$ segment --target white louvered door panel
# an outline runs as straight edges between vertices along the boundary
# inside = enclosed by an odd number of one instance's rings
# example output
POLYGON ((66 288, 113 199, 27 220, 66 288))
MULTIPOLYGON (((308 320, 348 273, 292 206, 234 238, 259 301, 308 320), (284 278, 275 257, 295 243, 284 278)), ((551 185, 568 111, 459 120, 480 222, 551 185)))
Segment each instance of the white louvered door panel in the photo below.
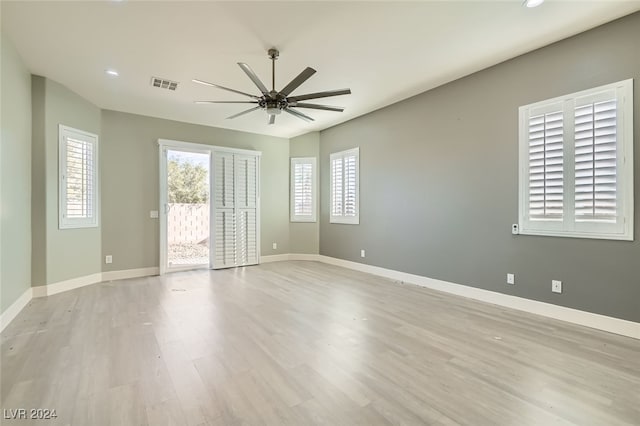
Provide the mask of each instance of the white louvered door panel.
POLYGON ((214 227, 215 231, 214 260, 214 268, 216 269, 237 266, 236 228, 236 217, 234 209, 226 209, 216 209, 214 227))
POLYGON ((215 151, 215 163, 214 185, 215 191, 215 219, 214 269, 255 264, 259 263, 259 157, 255 156, 215 151))
POLYGON ((237 191, 236 195, 237 239, 237 258, 238 265, 249 265, 258 263, 258 245, 257 224, 256 220, 257 216, 258 176, 258 158, 254 156, 239 155, 235 155, 236 181, 236 185, 237 191))
POLYGON ((256 208, 257 188, 257 158, 254 156, 235 155, 235 159, 237 195, 236 200, 239 208, 256 208))
POLYGON ((215 151, 214 154, 214 212, 213 235, 214 243, 212 246, 214 250, 213 257, 213 265, 214 269, 230 267, 235 266, 237 262, 236 255, 236 237, 235 202, 235 163, 233 154, 215 151))
POLYGON ((238 266, 256 264, 258 263, 257 236, 256 208, 243 208, 238 209, 237 218, 237 262, 238 266))
POLYGON ((234 208, 235 196, 235 164, 233 154, 225 153, 215 152, 214 157, 214 167, 215 171, 214 178, 214 200, 216 209, 221 208, 234 208))
POLYGON ((528 123, 528 177, 529 185, 528 189, 529 213, 529 220, 548 220, 562 221, 564 208, 563 201, 564 194, 563 127, 563 110, 559 110, 531 116, 528 123))

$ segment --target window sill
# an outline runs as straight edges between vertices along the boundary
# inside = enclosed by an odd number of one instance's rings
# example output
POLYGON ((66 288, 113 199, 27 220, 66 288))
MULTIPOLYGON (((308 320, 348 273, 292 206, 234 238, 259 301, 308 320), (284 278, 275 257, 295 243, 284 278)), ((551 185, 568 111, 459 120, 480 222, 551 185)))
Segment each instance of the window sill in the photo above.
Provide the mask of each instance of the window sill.
POLYGON ((529 235, 540 236, 573 238, 590 239, 619 240, 617 241, 634 241, 633 232, 617 234, 604 233, 572 232, 553 231, 531 230, 523 230, 521 226, 519 235, 529 235))
POLYGON ((330 223, 333 224, 342 224, 359 225, 359 219, 358 217, 350 218, 336 217, 332 217, 334 218, 330 218, 330 223))
POLYGON ((317 223, 317 219, 315 218, 290 218, 290 222, 293 223, 317 223))

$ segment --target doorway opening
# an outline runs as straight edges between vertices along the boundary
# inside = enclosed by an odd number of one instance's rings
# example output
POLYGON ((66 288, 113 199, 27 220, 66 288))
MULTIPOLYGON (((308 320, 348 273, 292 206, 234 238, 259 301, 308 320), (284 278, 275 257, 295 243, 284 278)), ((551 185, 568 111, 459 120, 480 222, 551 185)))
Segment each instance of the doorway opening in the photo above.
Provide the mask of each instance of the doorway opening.
POLYGON ((209 267, 210 263, 210 153, 196 152, 174 149, 166 149, 166 231, 166 267, 167 271, 190 269, 201 267, 209 267))

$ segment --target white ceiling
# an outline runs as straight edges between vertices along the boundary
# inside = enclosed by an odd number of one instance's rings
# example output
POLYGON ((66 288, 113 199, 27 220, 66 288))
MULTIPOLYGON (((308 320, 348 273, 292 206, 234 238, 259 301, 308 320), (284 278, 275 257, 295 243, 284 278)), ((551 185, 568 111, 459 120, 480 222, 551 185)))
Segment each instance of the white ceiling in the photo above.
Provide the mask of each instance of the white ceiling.
POLYGON ((304 1, 214 2, 79 1, 75 2, 1 2, 3 30, 14 43, 30 71, 61 83, 102 108, 276 136, 289 137, 332 126, 545 45, 639 10, 640 1, 610 1, 588 2, 547 0, 542 6, 532 9, 522 8, 520 0, 492 2, 483 1, 401 2, 308 2, 304 1), (280 89, 308 65, 319 71, 293 93, 298 94, 350 87, 353 95, 322 99, 316 103, 345 106, 344 113, 306 110, 316 121, 310 124, 288 115, 280 115, 275 126, 267 126, 267 115, 260 110, 230 121, 224 118, 244 109, 246 105, 195 105, 194 100, 247 100, 239 95, 192 83, 190 79, 197 78, 258 95, 258 90, 235 63, 247 62, 266 84, 270 87, 270 64, 265 51, 276 46, 282 54, 276 64, 276 87, 280 89), (176 92, 150 87, 151 75, 181 82, 176 92), (103 71, 108 68, 118 69, 120 78, 108 78, 103 71))

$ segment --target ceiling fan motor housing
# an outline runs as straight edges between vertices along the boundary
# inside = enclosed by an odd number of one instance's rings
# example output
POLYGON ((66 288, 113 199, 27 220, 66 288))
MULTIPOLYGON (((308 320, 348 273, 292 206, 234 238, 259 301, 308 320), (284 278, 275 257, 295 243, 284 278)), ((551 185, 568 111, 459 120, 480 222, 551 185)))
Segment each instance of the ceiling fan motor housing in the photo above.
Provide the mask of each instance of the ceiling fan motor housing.
POLYGON ((262 108, 266 110, 269 115, 276 115, 280 114, 282 110, 288 106, 286 99, 279 96, 277 96, 277 92, 270 92, 270 98, 265 97, 259 101, 258 105, 262 108))

